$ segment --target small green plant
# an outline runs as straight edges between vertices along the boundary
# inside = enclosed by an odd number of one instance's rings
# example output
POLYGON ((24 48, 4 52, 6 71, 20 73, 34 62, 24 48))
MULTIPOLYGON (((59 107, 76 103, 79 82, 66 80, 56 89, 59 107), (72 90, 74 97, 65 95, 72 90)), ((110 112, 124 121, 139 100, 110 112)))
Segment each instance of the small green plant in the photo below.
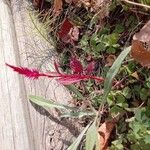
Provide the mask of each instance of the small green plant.
POLYGON ((129 127, 130 129, 127 135, 127 138, 131 144, 131 150, 133 150, 137 148, 143 150, 148 150, 150 146, 150 125, 149 127, 150 122, 149 117, 150 119, 150 107, 144 107, 140 108, 137 108, 134 112, 134 117, 129 119, 128 122, 129 120, 129 127))
MULTIPOLYGON (((100 53, 101 54, 106 51, 108 54, 112 54, 116 53, 119 48, 120 50, 120 44, 118 44, 119 38, 120 40, 121 35, 125 30, 124 24, 120 22, 121 23, 116 24, 116 26, 114 27, 112 27, 108 24, 106 24, 104 28, 101 30, 94 33, 90 36, 86 35, 86 34, 81 38, 80 42, 81 50, 82 48, 85 52, 93 54, 94 57, 100 57, 100 53)), ((129 24, 130 26, 130 23, 129 24)))
POLYGON ((109 25, 108 27, 106 26, 102 31, 94 33, 93 35, 89 37, 90 36, 84 35, 82 38, 80 42, 81 50, 82 48, 85 52, 90 53, 94 55, 94 57, 100 57, 101 52, 107 51, 105 52, 110 53, 115 53, 116 51, 120 46, 118 43, 119 38, 119 34, 124 31, 123 25, 119 24, 121 25, 118 24, 115 28, 113 32, 110 33, 110 29, 109 25))

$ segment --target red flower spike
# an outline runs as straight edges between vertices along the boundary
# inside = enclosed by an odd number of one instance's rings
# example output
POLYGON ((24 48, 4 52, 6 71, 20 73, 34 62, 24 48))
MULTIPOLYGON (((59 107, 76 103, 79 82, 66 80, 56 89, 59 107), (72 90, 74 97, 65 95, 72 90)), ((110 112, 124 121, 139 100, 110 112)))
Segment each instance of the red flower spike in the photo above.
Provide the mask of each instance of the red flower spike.
POLYGON ((23 67, 17 67, 7 64, 6 65, 11 68, 16 72, 25 76, 29 78, 38 79, 41 75, 38 70, 34 69, 30 69, 23 67))
POLYGON ((104 81, 104 78, 100 77, 87 75, 83 74, 83 68, 81 64, 77 59, 73 58, 72 62, 71 66, 72 64, 72 70, 75 70, 73 71, 78 73, 70 74, 64 74, 60 73, 59 68, 58 70, 58 66, 55 62, 54 64, 56 71, 56 72, 41 73, 36 69, 30 69, 23 67, 17 67, 7 64, 6 65, 11 68, 16 72, 29 78, 37 79, 42 76, 44 77, 53 78, 57 78, 58 81, 62 84, 67 85, 72 84, 78 82, 82 80, 86 80, 91 79, 96 80, 100 82, 104 81))
POLYGON ((81 74, 83 71, 83 67, 80 61, 78 60, 74 57, 75 58, 71 58, 70 63, 70 67, 74 74, 81 74))

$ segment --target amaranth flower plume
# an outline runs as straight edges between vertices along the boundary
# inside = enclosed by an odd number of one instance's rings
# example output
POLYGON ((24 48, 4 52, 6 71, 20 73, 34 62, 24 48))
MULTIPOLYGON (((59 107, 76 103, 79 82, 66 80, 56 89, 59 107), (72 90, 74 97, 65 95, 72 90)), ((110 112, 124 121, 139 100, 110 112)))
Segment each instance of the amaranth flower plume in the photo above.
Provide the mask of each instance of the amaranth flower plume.
POLYGON ((13 69, 13 71, 14 71, 20 74, 25 76, 26 77, 34 79, 37 79, 41 76, 48 76, 45 74, 41 73, 36 69, 29 69, 25 67, 19 67, 13 66, 9 64, 6 63, 7 66, 13 69))
POLYGON ((67 85, 79 82, 79 81, 84 80, 92 79, 96 80, 100 82, 103 82, 104 80, 104 78, 95 76, 87 75, 83 73, 83 68, 80 62, 75 58, 74 58, 70 64, 71 69, 73 70, 73 74, 69 74, 61 73, 61 72, 58 67, 58 65, 55 61, 54 64, 54 65, 56 72, 41 73, 36 69, 29 69, 25 67, 18 67, 7 64, 6 65, 11 68, 16 72, 20 74, 25 76, 26 77, 34 79, 38 79, 38 78, 43 76, 44 77, 52 78, 56 78, 58 82, 64 85, 67 85))

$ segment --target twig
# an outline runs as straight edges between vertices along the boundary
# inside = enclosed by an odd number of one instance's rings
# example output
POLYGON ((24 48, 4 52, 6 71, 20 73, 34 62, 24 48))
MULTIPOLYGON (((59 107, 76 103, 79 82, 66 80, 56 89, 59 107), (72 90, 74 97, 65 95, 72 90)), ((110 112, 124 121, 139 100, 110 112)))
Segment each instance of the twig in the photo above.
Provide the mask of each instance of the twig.
POLYGON ((149 17, 149 13, 148 13, 141 11, 137 10, 137 8, 129 8, 129 10, 135 13, 144 15, 148 15, 149 17))
POLYGON ((141 7, 146 7, 144 8, 150 9, 150 6, 144 4, 133 2, 129 0, 120 0, 122 1, 129 4, 134 5, 141 7))

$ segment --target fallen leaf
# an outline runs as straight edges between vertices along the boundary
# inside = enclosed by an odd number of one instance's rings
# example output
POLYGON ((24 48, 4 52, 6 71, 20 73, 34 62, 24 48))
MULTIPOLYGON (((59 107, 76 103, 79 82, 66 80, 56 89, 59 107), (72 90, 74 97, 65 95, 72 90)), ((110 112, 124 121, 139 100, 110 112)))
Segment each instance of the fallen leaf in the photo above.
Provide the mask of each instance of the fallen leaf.
POLYGON ((114 55, 109 55, 106 59, 106 65, 104 66, 112 66, 112 65, 116 59, 116 56, 114 55))
POLYGON ((54 9, 53 10, 53 14, 55 17, 59 15, 60 14, 62 10, 62 6, 63 4, 62 0, 54 0, 54 6, 53 4, 54 9))
POLYGON ((78 7, 81 7, 82 3, 82 0, 65 0, 65 2, 69 4, 73 4, 78 7))
POLYGON ((41 2, 42 4, 42 0, 33 0, 33 6, 39 8, 40 8, 41 2))
POLYGON ((133 40, 132 42, 131 55, 134 59, 142 65, 142 66, 150 68, 150 49, 145 47, 145 43, 142 42, 137 40, 133 40))
POLYGON ((79 37, 79 28, 75 26, 71 28, 69 34, 70 38, 74 41, 78 41, 79 37))
POLYGON ((135 72, 130 75, 138 80, 139 80, 139 77, 137 71, 135 71, 135 72))
POLYGON ((150 44, 150 19, 142 28, 140 31, 140 32, 134 34, 133 39, 133 40, 137 40, 146 43, 144 42, 148 43, 149 46, 150 44))
POLYGON ((108 145, 108 141, 110 137, 111 133, 115 126, 118 119, 111 119, 113 120, 106 121, 101 125, 98 131, 99 135, 100 146, 100 150, 107 150, 108 145))
POLYGON ((69 33, 71 29, 72 27, 73 29, 73 24, 67 19, 65 19, 62 24, 58 32, 58 35, 62 42, 63 41, 65 43, 69 43, 70 41, 70 37, 69 33))
POLYGON ((143 27, 140 31, 141 32, 136 33, 133 37, 132 45, 131 54, 133 58, 143 66, 150 68, 150 21, 148 21, 143 27))
POLYGON ((65 2, 70 4, 72 3, 76 3, 80 0, 65 0, 65 2))

